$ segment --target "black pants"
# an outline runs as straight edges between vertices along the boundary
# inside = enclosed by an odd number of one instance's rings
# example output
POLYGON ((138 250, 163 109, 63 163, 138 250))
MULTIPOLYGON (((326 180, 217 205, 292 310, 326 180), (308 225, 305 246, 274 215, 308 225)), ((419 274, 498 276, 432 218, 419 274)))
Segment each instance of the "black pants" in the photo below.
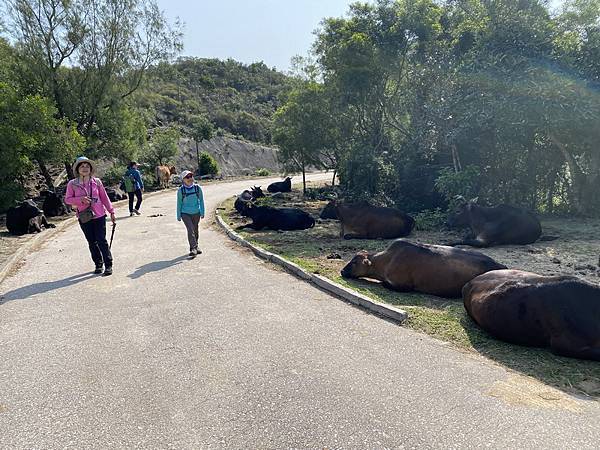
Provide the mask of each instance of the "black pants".
POLYGON ((113 263, 113 260, 106 237, 106 216, 102 216, 102 217, 94 219, 84 224, 80 223, 81 228, 88 242, 91 256, 96 266, 100 266, 103 262, 106 267, 112 267, 113 263))
POLYGON ((138 189, 133 192, 128 192, 129 202, 129 208, 130 214, 134 210, 133 206, 134 198, 134 194, 137 199, 135 210, 139 210, 140 207, 142 202, 142 193, 141 189, 138 189))

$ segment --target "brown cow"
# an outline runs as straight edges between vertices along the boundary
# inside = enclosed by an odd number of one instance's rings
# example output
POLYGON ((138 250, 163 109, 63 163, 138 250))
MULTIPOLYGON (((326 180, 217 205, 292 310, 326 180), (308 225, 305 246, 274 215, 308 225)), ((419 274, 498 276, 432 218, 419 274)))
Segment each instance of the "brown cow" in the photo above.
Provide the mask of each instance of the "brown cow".
POLYGON ((156 181, 158 186, 163 189, 168 187, 170 180, 171 175, 175 175, 177 173, 174 166, 156 166, 156 181))
POLYGON ((382 281, 384 286, 399 291, 414 291, 446 297, 460 297, 463 286, 473 278, 488 271, 507 268, 487 256, 475 251, 464 250, 446 246, 411 243, 402 239, 397 239, 385 250, 375 254, 370 254, 364 251, 358 253, 341 271, 341 275, 346 278, 357 278, 361 277, 370 278, 382 281))
POLYGON ((322 218, 335 217, 340 220, 341 229, 340 236, 345 239, 392 239, 409 235, 414 226, 414 219, 408 215, 396 209, 392 208, 380 207, 372 206, 365 202, 344 205, 337 203, 334 199, 325 208, 321 214, 322 218))
POLYGON ((475 278, 465 285, 463 292, 464 305, 468 313, 479 326, 492 335, 502 340, 519 345, 542 347, 549 346, 554 353, 566 356, 600 361, 600 286, 585 281, 573 276, 545 276, 517 270, 500 270, 486 273, 475 278))

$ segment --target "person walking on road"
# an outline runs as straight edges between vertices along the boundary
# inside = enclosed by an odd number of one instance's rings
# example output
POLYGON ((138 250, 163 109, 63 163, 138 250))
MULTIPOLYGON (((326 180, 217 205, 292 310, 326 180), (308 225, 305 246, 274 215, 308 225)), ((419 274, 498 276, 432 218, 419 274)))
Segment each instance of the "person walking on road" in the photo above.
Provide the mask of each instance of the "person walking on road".
POLYGON ((111 222, 115 224, 116 220, 113 206, 100 179, 93 177, 94 169, 94 162, 85 157, 78 157, 73 166, 73 171, 76 177, 68 182, 66 193, 65 202, 75 207, 80 226, 88 243, 92 259, 95 265, 94 274, 112 275, 113 265, 113 258, 106 237, 106 211, 110 214, 111 222))
POLYGON ((140 209, 142 201, 142 193, 144 189, 144 186, 141 174, 138 168, 137 162, 131 161, 128 165, 127 170, 123 179, 123 183, 129 199, 129 208, 130 216, 136 215, 140 215, 140 209), (137 200, 134 209, 134 195, 137 200))
POLYGON ((203 195, 201 187, 195 183, 192 172, 188 170, 184 170, 181 175, 183 182, 177 193, 177 221, 183 221, 186 227, 190 251, 189 256, 193 258, 198 254, 203 253, 198 248, 199 226, 199 221, 204 218, 205 211, 203 195))

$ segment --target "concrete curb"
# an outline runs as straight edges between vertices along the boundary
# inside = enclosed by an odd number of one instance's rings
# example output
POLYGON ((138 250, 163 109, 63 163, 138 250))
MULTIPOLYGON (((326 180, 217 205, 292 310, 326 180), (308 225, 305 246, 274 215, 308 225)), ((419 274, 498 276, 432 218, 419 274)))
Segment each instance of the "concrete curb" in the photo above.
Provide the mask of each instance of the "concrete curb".
MULTIPOLYGON (((36 235, 27 241, 11 256, 0 267, 0 286, 3 282, 19 263, 32 249, 57 235, 60 232, 66 229, 77 222, 77 218, 73 216, 57 224, 55 228, 48 229, 36 235)), ((153 197, 162 194, 172 193, 176 189, 165 189, 167 190, 155 191, 145 193, 144 198, 153 197)), ((126 202, 126 200, 123 200, 116 204, 114 209, 121 208, 120 202, 126 202)), ((126 203, 122 205, 127 207, 126 203)))
POLYGON ((229 238, 243 246, 249 248, 259 257, 282 267, 291 273, 304 280, 311 282, 320 288, 355 305, 359 306, 377 314, 401 323, 407 318, 407 312, 389 305, 377 302, 366 296, 332 281, 325 277, 315 274, 310 273, 297 265, 276 254, 267 251, 260 247, 250 243, 230 228, 225 222, 217 210, 215 214, 216 221, 225 232, 229 238))

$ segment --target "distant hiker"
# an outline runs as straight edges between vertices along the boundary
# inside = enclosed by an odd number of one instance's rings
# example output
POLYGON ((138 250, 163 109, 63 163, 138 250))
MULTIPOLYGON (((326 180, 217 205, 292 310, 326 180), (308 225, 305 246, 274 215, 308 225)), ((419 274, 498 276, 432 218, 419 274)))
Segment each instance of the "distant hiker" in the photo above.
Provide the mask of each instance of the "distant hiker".
POLYGON ((177 221, 183 220, 186 227, 190 251, 189 256, 193 258, 198 254, 203 252, 198 249, 199 221, 204 218, 205 210, 202 190, 199 185, 194 182, 193 173, 188 170, 184 170, 181 175, 183 183, 177 192, 177 221))
POLYGON ((78 157, 73 166, 73 172, 78 177, 68 182, 66 193, 65 202, 75 207, 80 226, 88 242, 92 259, 96 265, 94 273, 108 276, 112 274, 113 260, 106 237, 106 211, 110 214, 111 221, 115 224, 116 220, 113 207, 108 197, 105 189, 100 179, 93 177, 94 169, 94 162, 85 157, 78 157), (104 273, 102 271, 104 264, 104 273))
POLYGON ((139 210, 142 202, 142 193, 144 189, 144 186, 140 171, 139 172, 137 162, 131 161, 123 178, 123 186, 128 195, 129 201, 129 211, 131 217, 135 214, 139 215, 141 214, 139 210), (137 199, 135 209, 133 205, 134 199, 134 195, 137 199))

